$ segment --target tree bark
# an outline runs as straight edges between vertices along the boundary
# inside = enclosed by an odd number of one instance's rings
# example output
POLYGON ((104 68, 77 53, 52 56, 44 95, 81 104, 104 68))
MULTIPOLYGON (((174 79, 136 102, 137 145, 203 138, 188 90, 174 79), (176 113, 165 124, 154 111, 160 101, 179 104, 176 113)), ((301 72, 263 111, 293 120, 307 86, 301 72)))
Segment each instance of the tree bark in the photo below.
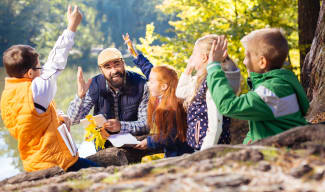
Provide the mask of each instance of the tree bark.
MULTIPOLYGON (((315 34, 315 32, 317 25, 317 21, 320 9, 320 0, 298 0, 298 19, 299 39, 300 59, 301 69, 303 69, 304 63, 304 62, 306 55, 310 50, 311 45, 315 34)), ((301 73, 301 79, 303 83, 307 83, 308 85, 308 75, 305 73, 301 73)))
POLYGON ((303 67, 302 74, 304 78, 302 78, 302 83, 307 92, 307 97, 311 100, 309 114, 307 118, 308 119, 320 113, 325 112, 325 83, 324 85, 325 79, 325 52, 324 54, 325 46, 324 38, 325 32, 325 1, 323 1, 318 20, 315 35, 310 51, 307 55, 305 59, 303 67))

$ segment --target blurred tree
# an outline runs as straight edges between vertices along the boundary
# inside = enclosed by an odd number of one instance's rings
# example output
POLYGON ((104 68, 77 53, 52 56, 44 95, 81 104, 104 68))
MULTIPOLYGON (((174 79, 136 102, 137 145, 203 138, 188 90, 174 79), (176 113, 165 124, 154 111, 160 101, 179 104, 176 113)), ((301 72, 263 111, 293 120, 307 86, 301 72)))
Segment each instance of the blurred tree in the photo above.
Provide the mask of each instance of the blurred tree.
MULTIPOLYGON (((36 45, 31 41, 32 38, 37 36, 40 32, 40 28, 41 24, 38 22, 38 18, 42 18, 44 15, 40 8, 44 6, 44 1, 40 0, 22 0, 18 1, 6 0, 1 0, 0 13, 0 53, 2 53, 7 49, 14 44, 28 44, 34 46, 36 45)), ((2 65, 2 57, 0 57, 0 65, 2 65)))
POLYGON ((96 10, 99 12, 95 20, 101 24, 100 29, 105 35, 105 39, 104 41, 105 47, 114 44, 118 48, 126 48, 123 44, 124 42, 122 38, 121 39, 122 34, 129 33, 133 39, 137 39, 145 35, 145 26, 153 21, 157 27, 157 31, 162 34, 167 36, 171 36, 172 34, 168 32, 169 27, 168 21, 172 16, 163 15, 161 11, 155 8, 156 4, 161 3, 163 0, 154 0, 150 1, 142 0, 130 0, 126 1, 114 0, 97 0, 96 10))
MULTIPOLYGON (((220 1, 208 0, 203 1, 197 0, 164 0, 158 8, 166 14, 176 14, 177 19, 168 23, 173 26, 175 37, 167 37, 156 32, 153 32, 155 26, 150 24, 147 28, 147 33, 145 38, 140 39, 142 44, 136 47, 148 56, 150 60, 157 64, 164 63, 172 65, 181 70, 186 66, 186 61, 192 51, 194 43, 198 38, 211 33, 228 35, 229 45, 228 51, 230 56, 238 63, 244 77, 248 76, 242 63, 244 55, 243 49, 241 45, 240 40, 244 35, 253 30, 268 27, 275 27, 282 28, 289 42, 291 49, 298 49, 297 16, 297 0, 279 1, 255 0, 218 0, 220 1), (159 46, 151 44, 156 40, 160 41, 162 44, 159 46)), ((300 64, 295 61, 295 65, 300 64)))
POLYGON ((76 1, 62 0, 51 0, 53 1, 48 1, 46 5, 42 8, 44 12, 45 16, 41 20, 42 28, 39 35, 31 40, 37 45, 38 52, 42 55, 41 56, 42 61, 45 62, 49 53, 58 37, 67 26, 66 12, 67 10, 68 4, 74 5, 78 5, 80 9, 83 14, 83 19, 81 24, 78 28, 77 35, 75 39, 75 44, 73 50, 70 52, 71 56, 69 59, 69 63, 75 63, 82 66, 86 67, 92 63, 96 63, 96 56, 91 56, 91 51, 93 47, 97 47, 102 44, 103 40, 103 35, 99 29, 99 24, 95 22, 97 12, 95 8, 96 4, 96 1, 92 1, 80 0, 76 1))

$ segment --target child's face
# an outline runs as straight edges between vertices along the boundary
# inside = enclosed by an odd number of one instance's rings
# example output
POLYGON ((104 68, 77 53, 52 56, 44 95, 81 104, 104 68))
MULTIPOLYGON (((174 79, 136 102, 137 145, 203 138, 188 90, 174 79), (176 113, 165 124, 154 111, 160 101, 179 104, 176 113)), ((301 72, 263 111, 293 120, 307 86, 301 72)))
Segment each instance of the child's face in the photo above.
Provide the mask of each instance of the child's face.
POLYGON ((41 74, 41 70, 42 68, 40 64, 39 60, 38 58, 38 62, 36 66, 37 67, 32 68, 31 73, 30 79, 31 78, 33 79, 40 76, 41 74))
POLYGON ((266 67, 263 62, 263 58, 265 57, 258 56, 248 50, 250 49, 248 48, 246 49, 245 50, 245 58, 243 62, 247 69, 248 74, 249 73, 251 72, 262 73, 266 72, 266 67))
MULTIPOLYGON (((151 96, 156 97, 161 96, 163 93, 163 84, 162 86, 160 82, 159 82, 157 73, 153 71, 151 71, 149 78, 148 85, 150 93, 151 96)), ((164 85, 166 85, 165 83, 164 85)))
POLYGON ((198 71, 200 71, 203 67, 204 69, 204 64, 205 64, 208 58, 206 57, 205 56, 200 49, 201 48, 197 45, 195 45, 191 56, 190 57, 189 62, 193 64, 195 70, 198 71))

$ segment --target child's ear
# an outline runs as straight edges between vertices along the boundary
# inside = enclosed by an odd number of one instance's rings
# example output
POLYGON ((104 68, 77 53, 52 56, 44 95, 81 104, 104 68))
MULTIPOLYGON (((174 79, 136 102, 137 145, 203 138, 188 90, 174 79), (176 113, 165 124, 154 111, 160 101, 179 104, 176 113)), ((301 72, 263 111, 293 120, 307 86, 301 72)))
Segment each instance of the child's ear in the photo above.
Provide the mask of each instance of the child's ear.
POLYGON ((201 55, 202 63, 206 63, 208 61, 209 57, 209 55, 207 54, 202 53, 201 55))
POLYGON ((269 61, 264 57, 266 56, 260 56, 260 62, 259 60, 260 65, 260 69, 265 72, 267 72, 269 70, 270 66, 269 65, 269 61))
POLYGON ((24 76, 22 77, 27 78, 33 79, 34 75, 32 74, 34 74, 34 70, 30 68, 24 75, 24 76))
POLYGON ((168 85, 166 84, 162 84, 161 87, 161 91, 166 91, 168 87, 168 85))

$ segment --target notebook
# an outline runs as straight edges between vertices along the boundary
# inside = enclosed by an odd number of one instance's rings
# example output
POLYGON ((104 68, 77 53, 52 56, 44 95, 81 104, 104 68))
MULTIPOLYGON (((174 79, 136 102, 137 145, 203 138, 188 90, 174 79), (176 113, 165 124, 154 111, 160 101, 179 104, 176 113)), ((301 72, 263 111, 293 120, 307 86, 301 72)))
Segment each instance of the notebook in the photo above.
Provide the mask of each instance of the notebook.
POLYGON ((76 156, 78 151, 78 149, 75 143, 72 138, 72 137, 65 124, 61 124, 63 125, 60 125, 57 129, 66 145, 70 152, 72 156, 76 156))

